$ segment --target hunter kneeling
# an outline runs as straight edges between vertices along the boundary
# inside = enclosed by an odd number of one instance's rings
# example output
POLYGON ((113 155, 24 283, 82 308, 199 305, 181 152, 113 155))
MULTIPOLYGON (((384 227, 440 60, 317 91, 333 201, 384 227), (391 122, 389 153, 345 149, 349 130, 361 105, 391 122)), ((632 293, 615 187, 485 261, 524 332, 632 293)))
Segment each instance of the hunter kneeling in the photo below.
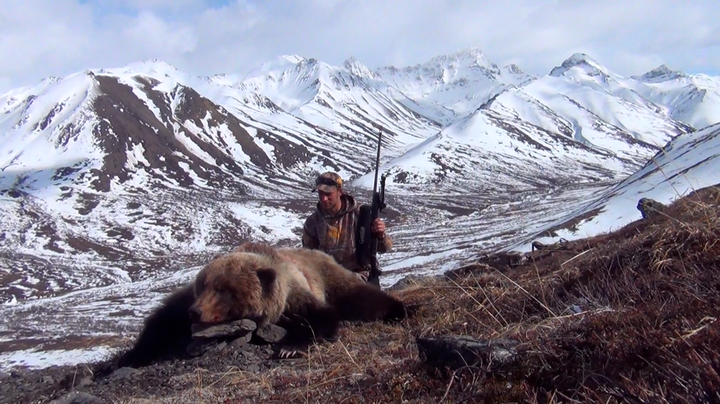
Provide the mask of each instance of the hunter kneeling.
MULTIPOLYGON (((343 179, 335 172, 325 172, 317 177, 314 191, 318 192, 319 199, 316 211, 306 219, 303 228, 302 244, 305 248, 318 249, 334 257, 339 264, 353 272, 359 277, 379 287, 379 270, 372 273, 370 264, 362 266, 358 263, 356 247, 356 237, 362 204, 358 204, 353 196, 342 191, 343 179)), ((383 253, 390 251, 392 247, 392 240, 386 232, 386 226, 383 220, 378 217, 372 222, 371 229, 372 236, 377 238, 377 253, 383 253)), ((371 257, 373 264, 377 267, 376 257, 371 257)))

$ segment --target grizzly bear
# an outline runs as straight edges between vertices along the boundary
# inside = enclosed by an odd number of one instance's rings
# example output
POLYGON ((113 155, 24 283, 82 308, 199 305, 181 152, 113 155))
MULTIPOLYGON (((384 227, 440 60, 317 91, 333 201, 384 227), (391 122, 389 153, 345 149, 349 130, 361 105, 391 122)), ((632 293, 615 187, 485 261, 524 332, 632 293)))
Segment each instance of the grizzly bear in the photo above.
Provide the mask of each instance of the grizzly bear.
POLYGON ((329 255, 321 251, 298 248, 275 248, 267 244, 245 243, 232 252, 215 258, 199 271, 194 281, 172 293, 148 318, 133 348, 118 358, 117 366, 143 366, 163 357, 178 355, 191 340, 192 323, 212 324, 250 318, 260 326, 264 324, 276 324, 288 330, 285 336, 279 343, 280 347, 294 352, 315 342, 336 340, 341 321, 398 321, 408 316, 405 304, 387 293, 365 282, 341 266, 329 255))

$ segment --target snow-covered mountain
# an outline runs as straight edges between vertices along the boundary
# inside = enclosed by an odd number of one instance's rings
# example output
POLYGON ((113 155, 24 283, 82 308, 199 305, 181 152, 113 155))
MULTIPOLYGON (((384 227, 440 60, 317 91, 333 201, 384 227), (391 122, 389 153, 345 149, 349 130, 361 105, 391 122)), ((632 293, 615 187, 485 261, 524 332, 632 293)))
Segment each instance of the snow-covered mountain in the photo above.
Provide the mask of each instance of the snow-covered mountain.
POLYGON ((387 91, 410 108, 425 116, 430 116, 435 121, 448 125, 473 112, 493 97, 510 87, 517 86, 532 80, 533 76, 523 73, 519 67, 512 65, 501 68, 491 62, 477 49, 469 49, 454 54, 438 56, 423 64, 399 69, 391 66, 380 68, 375 76, 381 78, 387 85, 387 91))
POLYGON ((670 203, 695 191, 710 186, 720 186, 720 122, 700 130, 680 136, 669 143, 640 169, 620 182, 600 193, 597 197, 578 207, 558 215, 557 220, 535 227, 529 233, 533 237, 521 239, 518 243, 506 247, 507 250, 528 251, 531 238, 546 242, 555 242, 561 238, 572 240, 593 236, 619 228, 641 217, 636 205, 640 198, 650 198, 665 204, 670 203), (553 236, 537 237, 539 235, 553 232, 553 236))
MULTIPOLYGON (((10 302, 0 310, 0 353, 5 341, 14 340, 16 349, 38 345, 37 330, 114 335, 121 327, 134 328, 147 308, 167 286, 186 279, 209 257, 249 238, 297 245, 302 218, 315 207, 310 185, 315 173, 329 169, 340 172, 359 199, 369 201, 378 132, 383 135, 381 170, 389 175, 387 220, 397 241, 396 251, 381 257, 387 284, 405 274, 437 271, 484 251, 508 248, 579 211, 659 157, 668 158, 680 140, 702 136, 702 147, 714 151, 715 125, 694 133, 696 126, 718 121, 717 78, 653 71, 637 77, 621 78, 586 55, 574 54, 544 77, 527 75, 517 66, 498 67, 475 48, 434 58, 419 66, 370 69, 352 57, 339 67, 295 55, 275 59, 244 75, 191 76, 157 59, 116 68, 86 70, 64 78, 53 78, 0 95, 0 210, 0 302, 10 302), (80 304, 91 318, 109 316, 116 324, 95 319, 97 327, 71 318, 80 304), (20 332, 11 324, 22 316, 27 326, 20 332), (701 84, 705 87, 702 99, 689 102, 701 84)), ((703 159, 696 166, 714 165, 713 159, 703 159)))
POLYGON ((640 94, 647 99, 665 108, 667 114, 675 119, 686 123, 696 128, 703 128, 720 121, 720 110, 717 106, 720 101, 720 78, 701 74, 689 75, 681 72, 670 70, 665 64, 638 77, 633 77, 636 81, 628 83, 640 94))
MULTIPOLYGON (((197 84, 203 93, 220 104, 260 121, 281 122, 287 119, 278 117, 289 114, 295 120, 299 119, 324 130, 323 135, 333 142, 349 143, 350 148, 355 144, 372 147, 378 128, 382 127, 388 132, 386 148, 389 153, 400 153, 409 144, 425 138, 439 129, 437 124, 405 107, 402 102, 389 97, 382 91, 383 86, 367 68, 355 59, 349 59, 341 66, 331 66, 314 59, 306 59, 296 55, 291 55, 269 62, 250 72, 241 80, 217 76, 209 79, 210 86, 197 84)), ((297 132, 304 133, 308 129, 299 126, 291 128, 297 132)))
MULTIPOLYGON (((701 74, 690 75, 679 71, 674 71, 663 65, 644 74, 625 78, 613 73, 585 54, 575 54, 550 72, 550 76, 568 78, 584 86, 601 89, 624 99, 633 104, 644 105, 651 109, 660 110, 669 117, 698 129, 700 129, 720 121, 720 111, 717 106, 720 99, 720 78, 701 74)), ((606 111, 594 104, 592 111, 606 111)))

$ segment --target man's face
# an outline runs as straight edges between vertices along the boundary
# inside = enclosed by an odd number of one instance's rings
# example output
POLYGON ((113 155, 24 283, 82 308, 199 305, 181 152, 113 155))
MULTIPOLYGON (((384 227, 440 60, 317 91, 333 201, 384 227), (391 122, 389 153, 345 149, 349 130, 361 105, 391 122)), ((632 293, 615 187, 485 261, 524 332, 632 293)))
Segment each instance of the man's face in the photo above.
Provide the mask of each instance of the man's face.
POLYGON ((327 212, 334 213, 338 211, 341 207, 341 203, 340 199, 341 193, 336 187, 332 187, 332 190, 329 192, 318 190, 319 196, 319 201, 321 206, 323 210, 327 212))

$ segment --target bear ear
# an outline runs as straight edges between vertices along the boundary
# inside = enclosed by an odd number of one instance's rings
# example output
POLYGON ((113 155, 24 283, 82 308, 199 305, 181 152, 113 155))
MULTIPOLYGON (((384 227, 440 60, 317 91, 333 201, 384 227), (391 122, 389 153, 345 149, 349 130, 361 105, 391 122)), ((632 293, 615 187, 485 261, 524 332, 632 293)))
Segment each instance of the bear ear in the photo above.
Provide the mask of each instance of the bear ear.
POLYGON ((277 275, 274 269, 270 268, 263 268, 256 271, 256 274, 260 281, 263 290, 266 295, 271 292, 273 288, 277 275))

